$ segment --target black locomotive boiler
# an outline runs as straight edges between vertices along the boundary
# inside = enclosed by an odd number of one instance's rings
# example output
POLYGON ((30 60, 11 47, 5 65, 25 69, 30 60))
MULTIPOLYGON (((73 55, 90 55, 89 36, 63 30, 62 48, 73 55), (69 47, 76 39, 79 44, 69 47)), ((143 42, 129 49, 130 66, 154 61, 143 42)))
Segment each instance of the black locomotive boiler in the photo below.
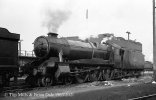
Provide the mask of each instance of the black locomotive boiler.
POLYGON ((92 38, 94 37, 85 40, 81 40, 77 38, 67 37, 62 38, 58 38, 56 33, 49 33, 48 36, 41 36, 37 38, 34 42, 34 50, 35 54, 38 59, 38 60, 31 62, 27 68, 26 72, 28 75, 26 81, 28 84, 42 86, 48 86, 61 83, 68 84, 75 82, 88 82, 100 80, 99 81, 105 80, 116 79, 126 77, 137 76, 141 75, 141 71, 143 71, 144 63, 144 56, 142 53, 142 45, 141 43, 130 40, 124 40, 126 39, 120 37, 116 37, 112 34, 101 34, 96 38, 92 38))

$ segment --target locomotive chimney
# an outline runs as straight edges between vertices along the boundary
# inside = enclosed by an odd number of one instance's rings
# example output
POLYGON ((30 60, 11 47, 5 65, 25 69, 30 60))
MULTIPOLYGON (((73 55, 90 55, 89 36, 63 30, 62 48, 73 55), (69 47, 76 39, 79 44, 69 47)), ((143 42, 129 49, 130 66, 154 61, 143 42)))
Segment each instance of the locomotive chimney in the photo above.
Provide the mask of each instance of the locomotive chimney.
POLYGON ((57 38, 58 34, 56 33, 49 32, 48 35, 50 37, 52 37, 57 38))

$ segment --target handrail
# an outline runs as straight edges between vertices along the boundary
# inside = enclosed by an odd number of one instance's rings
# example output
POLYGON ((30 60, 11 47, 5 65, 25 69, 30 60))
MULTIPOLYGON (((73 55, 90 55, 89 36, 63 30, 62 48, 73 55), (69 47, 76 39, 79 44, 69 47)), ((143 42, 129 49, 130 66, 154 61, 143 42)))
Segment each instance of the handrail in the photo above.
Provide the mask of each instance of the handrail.
POLYGON ((20 50, 22 51, 18 50, 18 56, 22 56, 31 57, 36 57, 34 53, 34 51, 32 51, 20 50))

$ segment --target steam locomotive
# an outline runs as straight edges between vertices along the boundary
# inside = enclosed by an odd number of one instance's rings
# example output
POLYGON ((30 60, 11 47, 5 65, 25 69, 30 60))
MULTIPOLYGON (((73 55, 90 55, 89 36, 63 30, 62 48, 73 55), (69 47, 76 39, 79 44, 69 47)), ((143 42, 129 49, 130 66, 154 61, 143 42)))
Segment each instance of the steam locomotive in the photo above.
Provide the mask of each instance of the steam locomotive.
POLYGON ((124 38, 120 37, 116 37, 112 34, 99 34, 97 38, 93 37, 91 37, 85 40, 82 40, 76 37, 64 37, 58 38, 56 33, 49 33, 48 36, 40 36, 35 39, 34 44, 34 52, 36 56, 38 59, 32 62, 26 67, 25 72, 28 76, 26 79, 26 83, 34 86, 48 86, 58 84, 70 84, 76 82, 80 83, 85 82, 99 81, 115 79, 120 79, 124 77, 129 77, 140 76, 144 68, 144 56, 142 53, 142 45, 141 43, 130 40, 125 40, 124 38))

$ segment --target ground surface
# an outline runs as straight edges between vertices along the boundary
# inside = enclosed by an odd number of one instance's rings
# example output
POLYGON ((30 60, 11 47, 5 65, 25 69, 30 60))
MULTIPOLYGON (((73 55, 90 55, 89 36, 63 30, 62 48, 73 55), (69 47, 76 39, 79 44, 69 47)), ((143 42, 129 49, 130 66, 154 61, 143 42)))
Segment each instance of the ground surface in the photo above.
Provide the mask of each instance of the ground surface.
MULTIPOLYGON (((110 81, 96 82, 80 84, 76 85, 64 86, 57 86, 45 88, 39 88, 29 91, 13 93, 6 93, 2 94, 5 96, 2 98, 0 98, 0 100, 127 100, 132 98, 136 98, 136 97, 149 95, 154 94, 156 94, 156 84, 153 84, 152 82, 152 78, 149 76, 145 76, 137 79, 136 78, 124 79, 120 81, 110 81)), ((156 97, 155 99, 152 100, 156 100, 156 97)))

